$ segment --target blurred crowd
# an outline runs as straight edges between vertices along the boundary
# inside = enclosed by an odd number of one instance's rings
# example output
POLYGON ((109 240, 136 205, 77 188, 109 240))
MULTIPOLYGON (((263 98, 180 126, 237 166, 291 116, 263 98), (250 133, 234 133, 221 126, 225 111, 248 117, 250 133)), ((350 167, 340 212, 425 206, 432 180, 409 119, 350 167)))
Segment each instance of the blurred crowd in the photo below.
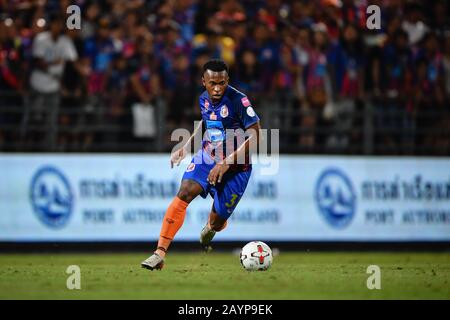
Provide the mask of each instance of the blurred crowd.
POLYGON ((262 119, 263 128, 281 128, 282 152, 326 152, 388 154, 450 154, 450 4, 446 1, 366 0, 318 0, 314 1, 238 0, 82 0, 76 1, 42 0, 0 0, 0 149, 15 150, 10 147, 43 142, 48 151, 63 150, 95 150, 120 151, 116 146, 157 139, 151 134, 138 136, 134 129, 141 113, 133 114, 133 106, 152 106, 155 112, 153 121, 160 138, 170 145, 167 133, 178 127, 193 128, 193 121, 200 118, 197 97, 202 92, 201 67, 209 58, 223 58, 230 67, 230 83, 248 95, 262 119), (81 28, 71 30, 66 27, 67 7, 73 4, 81 8, 81 28), (381 8, 381 29, 368 29, 366 8, 373 3, 381 8), (46 128, 41 135, 32 130, 37 127, 46 128), (21 112, 9 112, 13 107, 21 112))

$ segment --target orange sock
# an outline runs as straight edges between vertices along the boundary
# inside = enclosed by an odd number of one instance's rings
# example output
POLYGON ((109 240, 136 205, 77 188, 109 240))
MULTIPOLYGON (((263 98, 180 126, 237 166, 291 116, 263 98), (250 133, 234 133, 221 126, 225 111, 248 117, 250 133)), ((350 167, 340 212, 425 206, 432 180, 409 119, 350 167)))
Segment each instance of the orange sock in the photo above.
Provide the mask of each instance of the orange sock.
POLYGON ((160 236, 158 243, 158 247, 155 252, 163 258, 170 244, 174 238, 176 234, 181 227, 184 221, 186 213, 186 209, 189 204, 177 197, 175 197, 169 206, 164 217, 161 229, 160 236))

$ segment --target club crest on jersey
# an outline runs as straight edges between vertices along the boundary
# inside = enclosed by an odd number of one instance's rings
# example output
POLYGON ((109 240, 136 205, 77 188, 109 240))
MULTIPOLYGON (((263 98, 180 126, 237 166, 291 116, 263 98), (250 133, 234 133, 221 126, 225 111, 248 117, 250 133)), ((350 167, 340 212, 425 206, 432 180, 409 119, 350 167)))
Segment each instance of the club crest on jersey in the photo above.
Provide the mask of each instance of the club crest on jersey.
POLYGON ((210 120, 217 120, 217 116, 213 111, 210 115, 210 120))
POLYGON ((251 117, 254 117, 256 115, 254 109, 251 107, 247 108, 247 112, 246 110, 247 114, 251 117))
POLYGON ((209 107, 209 101, 207 100, 205 100, 204 105, 205 109, 208 109, 209 107))
POLYGON ((241 101, 244 107, 247 107, 251 105, 251 104, 248 98, 246 97, 245 97, 241 99, 241 101))
POLYGON ((190 163, 186 170, 186 172, 190 172, 194 170, 195 168, 195 163, 190 163))
POLYGON ((224 104, 221 108, 220 113, 221 117, 224 118, 228 116, 229 114, 228 107, 225 105, 224 104))

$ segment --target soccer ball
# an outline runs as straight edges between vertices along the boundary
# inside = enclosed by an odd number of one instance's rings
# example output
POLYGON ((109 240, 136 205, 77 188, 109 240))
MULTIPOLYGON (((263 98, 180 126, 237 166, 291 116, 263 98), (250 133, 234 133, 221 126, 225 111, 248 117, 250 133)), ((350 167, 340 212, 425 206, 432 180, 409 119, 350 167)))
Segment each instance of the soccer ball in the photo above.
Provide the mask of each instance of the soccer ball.
POLYGON ((240 261, 243 267, 248 271, 253 271, 257 270, 261 271, 269 269, 272 264, 273 260, 273 256, 272 251, 268 245, 263 242, 259 241, 253 241, 246 244, 242 249, 240 255, 240 261))

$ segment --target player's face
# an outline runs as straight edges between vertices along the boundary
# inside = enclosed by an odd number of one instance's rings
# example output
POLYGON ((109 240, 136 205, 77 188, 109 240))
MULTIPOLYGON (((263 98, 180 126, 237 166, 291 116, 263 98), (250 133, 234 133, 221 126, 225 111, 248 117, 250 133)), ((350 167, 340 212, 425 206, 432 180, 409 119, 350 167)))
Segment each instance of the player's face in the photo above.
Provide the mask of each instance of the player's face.
POLYGON ((213 103, 220 101, 228 85, 228 81, 229 79, 228 75, 226 71, 216 72, 207 69, 202 78, 203 83, 213 103))

